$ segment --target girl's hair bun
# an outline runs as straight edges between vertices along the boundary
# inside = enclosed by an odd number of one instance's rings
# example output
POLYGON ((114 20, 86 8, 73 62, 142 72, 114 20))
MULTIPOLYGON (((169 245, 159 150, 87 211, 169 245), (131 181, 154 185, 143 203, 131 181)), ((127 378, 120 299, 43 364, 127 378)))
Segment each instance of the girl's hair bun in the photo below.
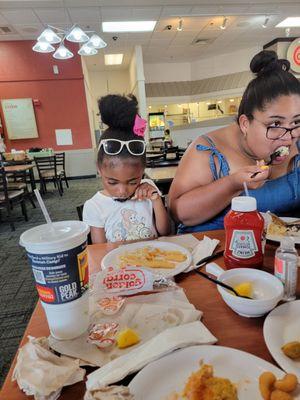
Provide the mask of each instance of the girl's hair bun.
POLYGON ((102 121, 111 129, 119 130, 124 131, 132 131, 134 125, 135 117, 138 112, 138 102, 135 96, 133 95, 124 96, 120 95, 107 95, 98 99, 98 106, 102 121))
POLYGON ((276 70, 289 71, 290 67, 289 61, 285 59, 279 59, 275 51, 263 50, 254 56, 250 64, 250 69, 255 75, 259 76, 265 73, 274 71, 276 70))

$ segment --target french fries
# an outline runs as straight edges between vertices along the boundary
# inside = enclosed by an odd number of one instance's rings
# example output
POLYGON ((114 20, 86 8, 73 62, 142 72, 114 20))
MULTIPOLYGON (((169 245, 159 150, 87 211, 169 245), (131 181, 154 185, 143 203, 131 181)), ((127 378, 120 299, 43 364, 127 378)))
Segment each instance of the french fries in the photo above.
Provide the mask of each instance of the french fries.
POLYGON ((142 266, 150 268, 159 268, 172 269, 176 267, 177 263, 182 262, 186 260, 186 255, 178 251, 168 251, 153 247, 148 246, 134 251, 125 253, 119 257, 120 261, 120 267, 123 267, 127 265, 134 266, 142 266))

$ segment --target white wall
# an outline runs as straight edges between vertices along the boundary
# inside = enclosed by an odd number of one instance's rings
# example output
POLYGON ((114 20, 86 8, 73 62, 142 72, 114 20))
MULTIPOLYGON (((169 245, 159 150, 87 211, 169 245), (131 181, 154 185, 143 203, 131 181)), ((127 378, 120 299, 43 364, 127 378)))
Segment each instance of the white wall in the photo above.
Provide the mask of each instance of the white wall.
POLYGON ((194 80, 199 80, 222 75, 245 71, 249 71, 249 65, 252 58, 255 54, 262 50, 262 48, 258 46, 249 48, 221 55, 210 57, 189 63, 171 63, 149 64, 145 64, 144 67, 146 83, 161 82, 187 81, 194 80))
POLYGON ((144 71, 145 75, 146 83, 157 82, 185 81, 191 81, 191 64, 187 62, 185 63, 170 63, 148 64, 144 64, 144 71))

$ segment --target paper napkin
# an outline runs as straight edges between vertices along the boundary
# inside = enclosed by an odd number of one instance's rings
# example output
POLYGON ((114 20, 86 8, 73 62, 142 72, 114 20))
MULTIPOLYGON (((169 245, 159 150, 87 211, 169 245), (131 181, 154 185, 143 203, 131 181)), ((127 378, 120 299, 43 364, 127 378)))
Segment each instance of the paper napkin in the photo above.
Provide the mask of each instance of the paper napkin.
POLYGON ((216 239, 210 239, 209 237, 205 236, 204 237, 197 245, 193 250, 192 253, 192 264, 183 272, 189 272, 198 267, 196 264, 203 259, 213 254, 213 253, 220 241, 216 239))

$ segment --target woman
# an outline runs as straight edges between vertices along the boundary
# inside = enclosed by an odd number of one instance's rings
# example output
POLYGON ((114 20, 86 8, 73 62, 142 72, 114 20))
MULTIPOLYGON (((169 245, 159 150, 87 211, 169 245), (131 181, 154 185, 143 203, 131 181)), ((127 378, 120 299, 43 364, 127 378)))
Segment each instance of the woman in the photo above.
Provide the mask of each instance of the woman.
POLYGON ((187 232, 222 229, 224 216, 228 210, 232 198, 243 193, 243 182, 247 184, 250 194, 257 199, 258 209, 263 212, 269 210, 280 215, 297 209, 300 205, 300 157, 299 153, 300 121, 300 83, 289 71, 290 63, 286 60, 279 60, 274 51, 262 51, 253 58, 250 64, 251 71, 257 75, 248 85, 243 95, 239 109, 237 122, 197 138, 189 147, 181 161, 170 189, 170 208, 176 220, 180 221, 179 232, 187 232))

